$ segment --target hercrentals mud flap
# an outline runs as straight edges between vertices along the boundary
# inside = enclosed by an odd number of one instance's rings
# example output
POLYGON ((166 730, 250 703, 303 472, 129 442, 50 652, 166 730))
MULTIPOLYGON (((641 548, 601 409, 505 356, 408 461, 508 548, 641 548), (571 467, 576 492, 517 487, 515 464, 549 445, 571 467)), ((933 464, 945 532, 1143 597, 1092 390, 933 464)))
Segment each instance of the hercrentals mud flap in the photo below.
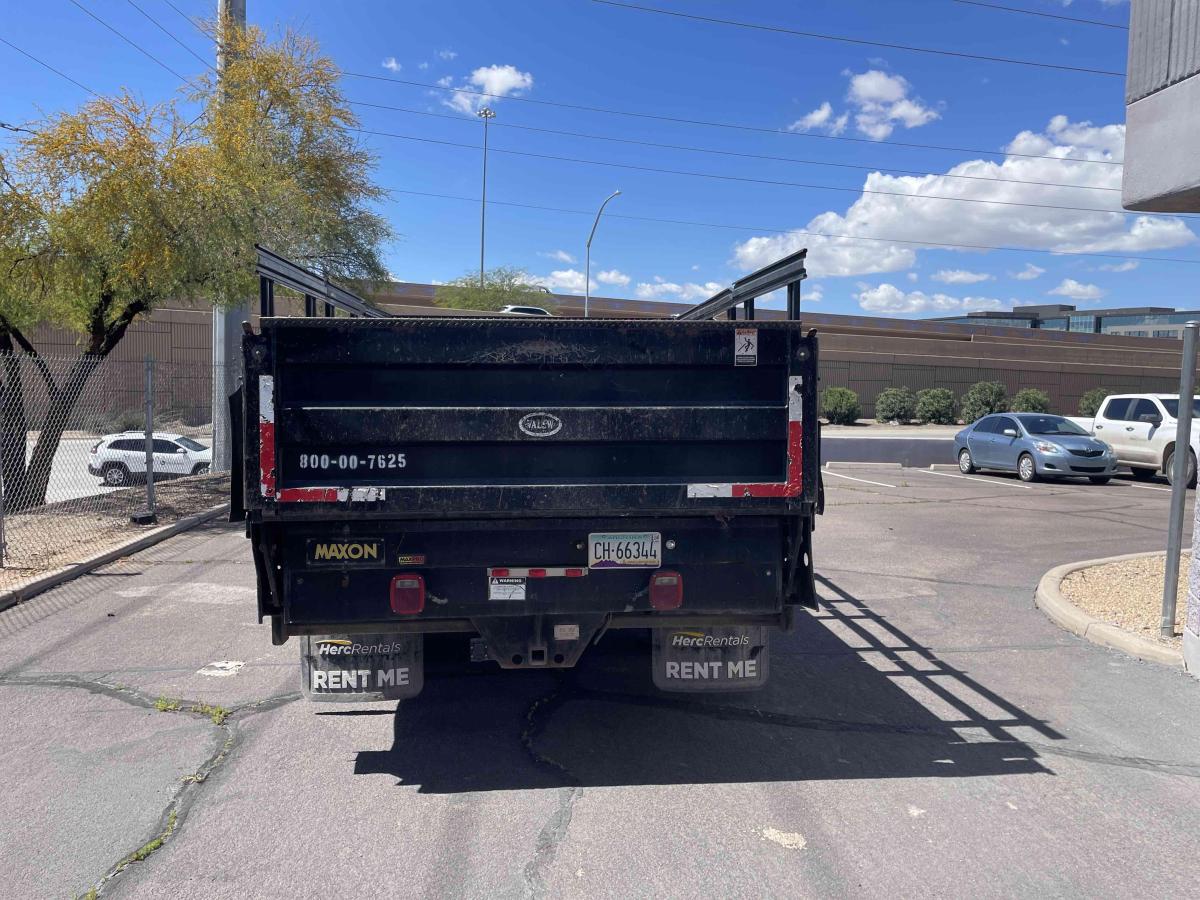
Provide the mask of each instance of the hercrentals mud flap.
MULTIPOLYGON (((301 637, 302 688, 306 699, 319 702, 364 702, 408 699, 419 695, 424 685, 423 634, 362 634, 301 637)), ((659 690, 673 692, 724 692, 754 690, 764 686, 768 677, 768 626, 736 627, 705 628, 684 627, 652 629, 652 681, 659 690)), ((472 654, 473 662, 487 659, 488 653, 472 654)))

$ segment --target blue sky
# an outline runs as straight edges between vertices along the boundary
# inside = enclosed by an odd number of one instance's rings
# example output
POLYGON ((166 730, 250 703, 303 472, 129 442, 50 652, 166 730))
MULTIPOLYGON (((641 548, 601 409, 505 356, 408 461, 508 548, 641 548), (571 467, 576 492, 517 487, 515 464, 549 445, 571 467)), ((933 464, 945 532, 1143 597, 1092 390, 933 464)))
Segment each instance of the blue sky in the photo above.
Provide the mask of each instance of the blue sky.
MULTIPOLYGON (((801 246, 810 247, 806 303, 823 312, 921 316, 1032 303, 1070 302, 1082 308, 1138 305, 1197 306, 1194 265, 1031 252, 1067 250, 1200 261, 1193 220, 1039 208, 1022 204, 1119 209, 1120 167, 1093 162, 1122 159, 1123 78, 852 45, 650 14, 581 0, 350 2, 248 0, 249 20, 272 31, 289 25, 313 35, 344 71, 496 92, 489 161, 489 200, 551 209, 488 204, 487 264, 521 266, 548 288, 581 293, 584 243, 599 201, 619 187, 593 244, 592 277, 597 295, 698 300, 753 268, 801 246), (531 103, 518 98, 747 126, 761 131, 687 124, 531 103), (1029 252, 963 251, 896 241, 1029 247, 1029 252), (752 181, 647 172, 596 163, 688 171, 752 181), (899 146, 898 142, 998 151, 992 154, 899 146), (644 146, 599 138, 677 145, 722 153, 644 146), (973 202, 910 199, 914 193, 959 197, 973 202), (520 152, 592 160, 585 163, 521 156, 520 152), (673 224, 640 219, 670 219, 732 227, 673 224), (528 130, 572 131, 587 138, 528 130)), ((395 192, 382 209, 398 234, 386 253, 390 270, 403 281, 446 281, 478 266, 481 125, 473 113, 481 98, 426 87, 347 76, 344 91, 353 101, 402 107, 414 113, 357 105, 363 128, 444 143, 362 135, 379 157, 378 182, 395 192)), ((998 11, 945 0, 811 0, 805 3, 644 0, 659 8, 879 41, 1117 71, 1124 68, 1126 31, 998 11)), ((179 81, 66 0, 8 7, 6 38, 99 92, 128 87, 153 100, 172 95, 179 81)), ((85 92, 0 44, 7 85, 0 99, 0 120, 21 123, 84 101, 85 92)), ((79 0, 101 18, 184 75, 200 71, 200 63, 125 0, 79 0)), ((1128 4, 1101 0, 1012 0, 1007 5, 1125 24, 1128 4)), ((134 0, 177 38, 208 59, 213 49, 165 0, 134 0)), ((212 16, 216 1, 171 0, 191 17, 212 16)))

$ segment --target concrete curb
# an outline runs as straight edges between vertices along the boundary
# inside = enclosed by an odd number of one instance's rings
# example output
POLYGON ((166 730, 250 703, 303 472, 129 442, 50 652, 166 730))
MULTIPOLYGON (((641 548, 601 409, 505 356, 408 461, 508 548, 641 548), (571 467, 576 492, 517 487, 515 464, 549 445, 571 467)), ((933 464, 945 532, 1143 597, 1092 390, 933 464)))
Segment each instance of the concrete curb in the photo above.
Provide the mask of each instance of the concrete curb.
POLYGON ((37 595, 90 572, 115 560, 152 546, 228 512, 229 504, 225 503, 213 507, 201 513, 181 519, 171 525, 162 527, 119 546, 96 555, 82 562, 54 572, 5 593, 0 593, 0 611, 5 610, 37 595))
POLYGON ((829 461, 824 464, 825 469, 847 469, 870 468, 875 469, 879 468, 896 469, 903 468, 900 462, 863 462, 841 461, 829 461))
POLYGON ((1035 592, 1034 604, 1059 626, 1091 642, 1112 648, 1147 661, 1183 669, 1183 656, 1181 651, 1124 631, 1095 618, 1076 607, 1060 593, 1060 584, 1066 576, 1076 571, 1111 562, 1165 555, 1160 552, 1144 552, 1071 563, 1053 568, 1042 577, 1035 592))

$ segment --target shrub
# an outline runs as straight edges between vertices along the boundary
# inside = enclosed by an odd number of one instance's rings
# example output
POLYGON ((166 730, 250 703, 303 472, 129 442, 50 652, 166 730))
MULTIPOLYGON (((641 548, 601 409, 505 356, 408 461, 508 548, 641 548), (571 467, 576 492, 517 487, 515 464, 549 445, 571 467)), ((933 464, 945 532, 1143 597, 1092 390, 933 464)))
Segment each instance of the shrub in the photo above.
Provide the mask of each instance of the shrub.
POLYGON ((1097 413, 1104 400, 1112 393, 1110 389, 1104 388, 1095 388, 1086 392, 1079 401, 1078 410, 1079 415, 1085 417, 1094 417, 1097 413))
POLYGON ((956 424, 954 395, 950 390, 945 388, 930 388, 918 392, 916 399, 915 417, 922 422, 937 424, 956 424))
POLYGON ((890 422, 895 421, 901 424, 908 424, 915 416, 917 399, 913 391, 906 387, 895 387, 886 389, 879 394, 875 402, 875 417, 878 422, 890 422))
POLYGON ((822 393, 821 402, 821 412, 832 425, 852 425, 861 415, 861 406, 857 395, 854 391, 840 387, 829 387, 822 393))
POLYGON ((962 400, 961 416, 964 421, 970 424, 986 414, 1008 411, 1008 399, 1006 395, 1004 385, 998 382, 978 382, 970 387, 962 400))
POLYGON ((1045 413, 1050 412, 1050 399, 1047 393, 1038 389, 1026 388, 1018 392, 1014 397, 1009 408, 1012 412, 1045 413))

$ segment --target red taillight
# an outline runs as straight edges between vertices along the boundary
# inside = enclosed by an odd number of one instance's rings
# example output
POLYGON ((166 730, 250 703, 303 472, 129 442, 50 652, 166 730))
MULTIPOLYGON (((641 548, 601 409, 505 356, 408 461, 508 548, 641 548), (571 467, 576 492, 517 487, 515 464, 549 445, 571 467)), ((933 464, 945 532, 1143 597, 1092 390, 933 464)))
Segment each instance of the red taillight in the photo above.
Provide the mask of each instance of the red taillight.
POLYGON ((425 583, 422 575, 413 573, 403 573, 393 577, 390 588, 390 605, 393 613, 404 615, 417 614, 423 612, 425 600, 425 583))
POLYGON ((582 568, 567 568, 565 571, 565 577, 582 577, 586 574, 586 570, 582 568))
POLYGON ((528 571, 528 577, 532 577, 539 578, 548 576, 545 568, 530 568, 528 571))
POLYGON ((509 574, 509 568, 492 568, 490 571, 490 575, 494 577, 507 577, 509 574))
POLYGON ((675 609, 681 607, 683 596, 683 584, 682 577, 679 573, 671 571, 659 571, 652 576, 649 588, 649 597, 652 608, 660 610, 675 609))

